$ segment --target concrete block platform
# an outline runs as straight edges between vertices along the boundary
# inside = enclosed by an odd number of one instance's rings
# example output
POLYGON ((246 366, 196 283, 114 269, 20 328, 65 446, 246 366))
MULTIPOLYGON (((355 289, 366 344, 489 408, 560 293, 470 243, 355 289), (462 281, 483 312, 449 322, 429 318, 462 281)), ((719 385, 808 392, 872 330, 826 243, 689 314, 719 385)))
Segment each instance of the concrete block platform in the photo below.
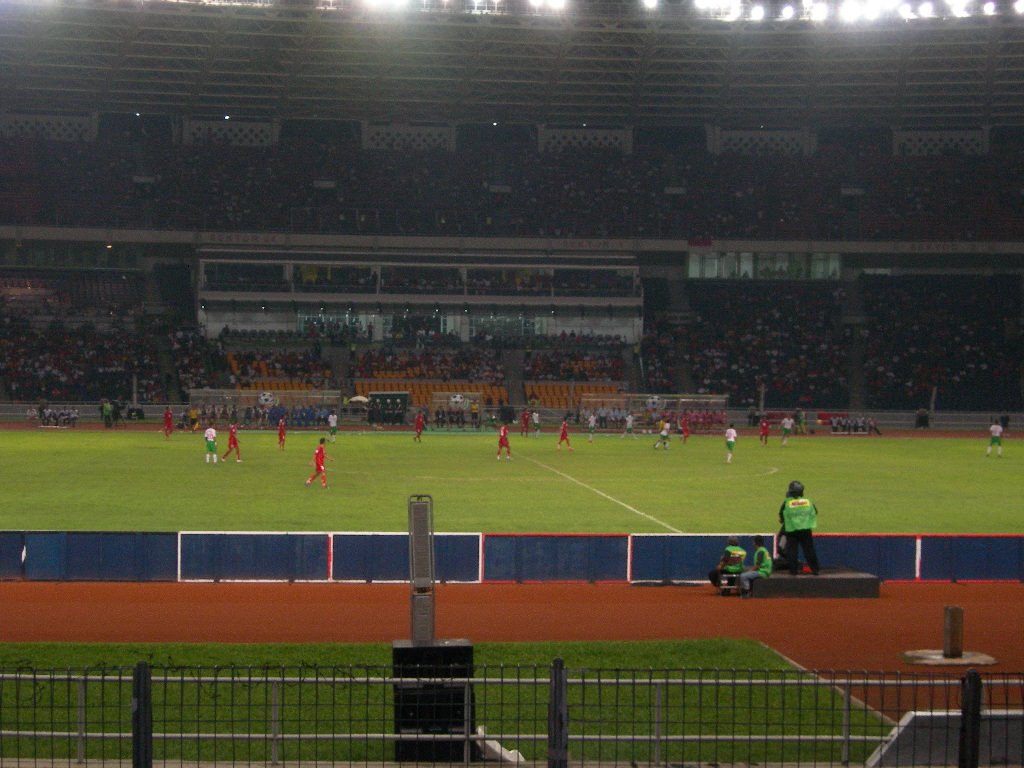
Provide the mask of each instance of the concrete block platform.
POLYGON ((785 571, 775 571, 769 579, 756 579, 752 584, 751 598, 880 598, 880 579, 875 575, 840 567, 822 569, 820 575, 800 574, 794 576, 785 571))

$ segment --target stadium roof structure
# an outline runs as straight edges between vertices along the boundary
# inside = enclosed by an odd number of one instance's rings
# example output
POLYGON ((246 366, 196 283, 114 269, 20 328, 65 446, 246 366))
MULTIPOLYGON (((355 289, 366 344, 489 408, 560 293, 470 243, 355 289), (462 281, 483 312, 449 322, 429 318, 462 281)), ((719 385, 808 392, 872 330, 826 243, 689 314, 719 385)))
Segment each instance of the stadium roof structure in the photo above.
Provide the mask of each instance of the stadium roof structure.
POLYGON ((863 25, 803 20, 727 23, 679 11, 645 12, 642 7, 591 4, 563 14, 431 12, 417 9, 379 14, 359 5, 339 8, 161 2, 27 2, 0 0, 0 109, 8 113, 114 113, 255 119, 314 119, 471 124, 503 123, 621 127, 826 128, 830 127, 959 128, 1024 125, 1024 17, 1012 14, 906 21, 898 19, 863 25))

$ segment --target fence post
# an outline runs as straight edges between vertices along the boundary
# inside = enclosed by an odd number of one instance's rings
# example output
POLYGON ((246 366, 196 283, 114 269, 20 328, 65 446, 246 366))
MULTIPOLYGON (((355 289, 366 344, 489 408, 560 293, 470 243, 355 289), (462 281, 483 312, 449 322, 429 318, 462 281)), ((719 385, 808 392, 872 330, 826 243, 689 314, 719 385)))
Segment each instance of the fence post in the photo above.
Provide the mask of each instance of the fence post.
POLYGON ((153 762, 152 686, 151 671, 146 662, 138 662, 134 668, 132 680, 132 768, 152 768, 153 762))
POLYGON ((561 658, 555 658, 552 663, 550 674, 550 684, 548 714, 548 739, 547 762, 548 768, 568 768, 568 710, 567 691, 568 685, 564 662, 561 658))
POLYGON ((959 744, 959 757, 958 764, 959 768, 977 768, 979 764, 980 735, 982 700, 982 680, 977 670, 971 669, 966 674, 962 681, 961 688, 961 722, 959 744))
POLYGON ((844 766, 849 764, 851 732, 851 684, 848 678, 843 687, 842 733, 843 737, 841 748, 841 762, 844 766))
POLYGON ((77 682, 77 722, 78 726, 76 744, 76 762, 80 764, 85 762, 85 743, 86 721, 86 677, 88 673, 77 682))
POLYGON ((659 766, 662 762, 661 756, 662 736, 662 723, 663 719, 662 708, 664 684, 660 682, 654 686, 655 697, 654 728, 654 763, 659 766))
POLYGON ((278 765, 280 761, 279 747, 280 735, 279 694, 280 681, 272 681, 271 686, 271 765, 278 765))

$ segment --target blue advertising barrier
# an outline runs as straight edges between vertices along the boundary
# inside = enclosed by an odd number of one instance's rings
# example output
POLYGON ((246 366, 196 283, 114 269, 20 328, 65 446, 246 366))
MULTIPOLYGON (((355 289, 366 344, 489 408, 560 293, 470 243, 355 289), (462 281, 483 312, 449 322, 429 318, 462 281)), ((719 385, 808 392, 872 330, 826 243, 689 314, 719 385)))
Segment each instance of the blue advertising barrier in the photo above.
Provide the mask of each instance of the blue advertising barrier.
POLYGON ((1024 580, 1024 537, 1018 536, 921 536, 921 578, 927 580, 963 581, 974 580, 1024 580))
POLYGON ((151 581, 161 580, 174 581, 177 577, 177 535, 173 533, 59 532, 0 533, 0 578, 24 578, 28 580, 151 581))
POLYGON ((487 534, 484 538, 484 581, 623 581, 627 579, 628 535, 503 535, 487 534))
POLYGON ((328 566, 327 536, 323 534, 239 533, 182 533, 181 538, 181 580, 227 580, 320 581, 329 579, 328 566))
POLYGON ((123 533, 104 532, 100 533, 67 533, 66 558, 66 579, 77 580, 145 581, 152 580, 174 581, 177 577, 177 535, 173 533, 123 533))
MULTIPOLYGON (((636 582, 702 581, 707 579, 708 572, 718 563, 727 542, 728 535, 682 534, 633 534, 632 542, 631 579, 636 582)), ((751 563, 754 549, 752 534, 739 535, 741 546, 746 549, 751 563)), ((762 534, 765 538, 766 546, 771 550, 774 537, 770 534, 762 534)))
POLYGON ((24 542, 24 534, 20 532, 0 532, 0 580, 7 579, 17 579, 23 577, 23 571, 22 554, 24 542))
POLYGON ((815 551, 823 568, 841 567, 872 574, 883 580, 909 580, 915 578, 917 537, 912 535, 873 535, 819 534, 814 536, 815 551))
MULTIPOLYGON (((0 579, 133 581, 184 580, 315 581, 408 581, 408 536, 404 533, 181 533, 0 531, 0 579)), ((435 534, 436 579, 441 582, 514 581, 623 581, 646 582, 703 581, 725 546, 724 534, 622 534, 600 535, 550 534, 466 534, 435 534)), ((814 541, 823 567, 843 566, 877 575, 881 580, 1024 581, 1024 535, 876 535, 818 534, 814 541)), ((751 534, 741 535, 741 545, 752 554, 751 534)))
MULTIPOLYGON (((333 554, 332 579, 345 581, 409 581, 409 536, 403 533, 365 533, 361 534, 333 534, 333 554)), ((480 535, 476 534, 434 534, 435 578, 441 582, 476 582, 480 580, 479 552, 480 535)))

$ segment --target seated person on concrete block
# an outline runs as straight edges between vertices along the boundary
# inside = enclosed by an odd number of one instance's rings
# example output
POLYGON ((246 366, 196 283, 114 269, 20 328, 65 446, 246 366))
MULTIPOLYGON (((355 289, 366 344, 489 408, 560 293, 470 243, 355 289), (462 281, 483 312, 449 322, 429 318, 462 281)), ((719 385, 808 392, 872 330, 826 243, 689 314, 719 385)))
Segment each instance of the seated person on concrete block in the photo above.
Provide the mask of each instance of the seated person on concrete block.
POLYGON ((755 548, 753 566, 739 576, 741 596, 749 596, 751 592, 752 582, 757 579, 770 577, 774 563, 771 554, 764 545, 764 538, 760 534, 753 537, 755 548))
POLYGON ((708 574, 709 581, 716 587, 720 587, 724 576, 737 576, 743 572, 747 552, 739 546, 739 539, 735 536, 730 536, 727 541, 727 545, 718 563, 708 574))

